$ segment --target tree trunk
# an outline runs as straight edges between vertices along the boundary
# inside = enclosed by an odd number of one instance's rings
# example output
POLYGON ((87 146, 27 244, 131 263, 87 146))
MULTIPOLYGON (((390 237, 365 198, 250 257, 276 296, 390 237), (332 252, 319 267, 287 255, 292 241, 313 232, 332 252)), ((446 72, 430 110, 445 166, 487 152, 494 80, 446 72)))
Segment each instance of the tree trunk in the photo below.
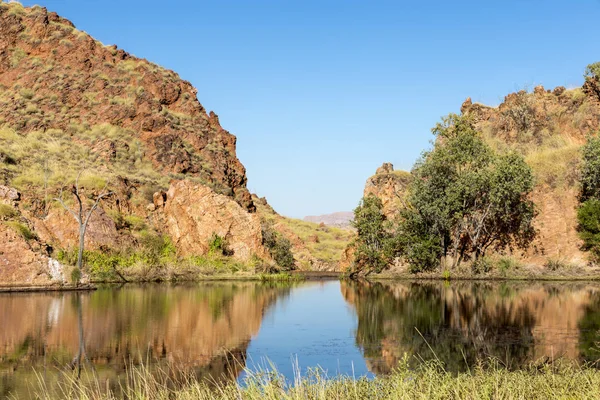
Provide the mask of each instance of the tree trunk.
POLYGON ((83 264, 84 241, 85 237, 85 227, 86 226, 82 225, 79 230, 79 247, 78 252, 77 269, 78 267, 80 273, 78 281, 76 283, 78 286, 80 280, 83 264))

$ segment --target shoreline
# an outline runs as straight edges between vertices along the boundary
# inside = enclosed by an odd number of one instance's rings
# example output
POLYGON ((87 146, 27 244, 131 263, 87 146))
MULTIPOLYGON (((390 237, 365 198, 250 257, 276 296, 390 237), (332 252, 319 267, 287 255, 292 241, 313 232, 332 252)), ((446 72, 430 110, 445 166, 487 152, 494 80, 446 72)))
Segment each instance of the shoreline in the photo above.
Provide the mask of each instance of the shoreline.
MULTIPOLYGON (((29 284, 17 285, 0 285, 0 294, 13 293, 67 292, 84 291, 96 291, 100 285, 168 284, 188 284, 212 282, 283 282, 340 280, 347 279, 346 275, 342 272, 322 271, 293 271, 284 275, 274 274, 270 277, 264 274, 224 274, 208 276, 202 276, 191 279, 161 280, 137 280, 133 279, 126 282, 115 280, 92 280, 89 284, 77 286, 69 285, 33 285, 29 284)), ((567 275, 517 276, 455 276, 445 277, 441 275, 437 275, 381 274, 367 277, 359 280, 375 282, 391 282, 395 281, 414 282, 526 282, 534 283, 541 282, 600 282, 600 275, 571 276, 567 275)))

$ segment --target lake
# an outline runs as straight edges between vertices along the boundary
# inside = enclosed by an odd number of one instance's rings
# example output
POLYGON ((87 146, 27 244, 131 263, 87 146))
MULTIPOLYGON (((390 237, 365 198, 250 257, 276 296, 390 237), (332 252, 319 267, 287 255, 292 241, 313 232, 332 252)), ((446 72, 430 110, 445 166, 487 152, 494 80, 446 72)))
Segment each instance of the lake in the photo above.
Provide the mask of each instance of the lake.
POLYGON ((491 357, 507 368, 517 369, 535 362, 560 359, 588 362, 600 360, 600 285, 595 283, 565 282, 540 283, 512 282, 401 282, 355 283, 335 281, 310 281, 293 284, 242 282, 106 287, 93 292, 0 294, 0 397, 34 398, 37 380, 44 380, 51 389, 62 379, 62 371, 77 365, 78 355, 86 368, 93 369, 102 382, 117 388, 132 365, 144 364, 152 371, 164 370, 184 372, 209 381, 234 378, 243 383, 246 368, 253 370, 274 366, 289 379, 312 368, 320 367, 331 377, 339 374, 370 377, 388 373, 405 358, 412 367, 426 360, 440 360, 451 371, 464 371, 491 357))

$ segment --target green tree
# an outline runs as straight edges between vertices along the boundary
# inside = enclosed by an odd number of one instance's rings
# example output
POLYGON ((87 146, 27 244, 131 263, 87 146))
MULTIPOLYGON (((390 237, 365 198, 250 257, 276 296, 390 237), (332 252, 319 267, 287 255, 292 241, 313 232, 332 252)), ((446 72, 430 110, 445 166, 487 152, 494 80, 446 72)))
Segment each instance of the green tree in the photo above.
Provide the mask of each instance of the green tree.
POLYGON ((586 80, 589 79, 598 79, 599 76, 600 78, 600 62, 596 62, 588 65, 585 70, 584 77, 586 80))
POLYGON ((600 137, 596 136, 589 136, 586 143, 582 148, 581 188, 580 202, 584 202, 591 198, 600 198, 600 137))
POLYGON ((268 249, 271 256, 276 263, 282 270, 287 271, 295 269, 295 262, 291 248, 291 242, 273 229, 271 225, 265 222, 262 226, 263 245, 268 249))
POLYGON ((590 198, 581 204, 577 212, 578 224, 578 233, 583 242, 582 249, 584 250, 591 251, 591 252, 595 259, 600 259, 600 201, 596 198, 590 198))
POLYGON ((451 114, 432 130, 437 137, 433 150, 424 153, 413 170, 414 178, 409 190, 408 202, 410 206, 403 214, 399 229, 399 250, 411 265, 413 271, 433 268, 446 256, 451 256, 453 268, 464 260, 471 258, 477 259, 485 254, 490 248, 527 247, 535 235, 532 223, 535 215, 534 205, 528 198, 533 188, 533 174, 521 155, 514 153, 496 155, 476 130, 468 117, 451 114))
POLYGON ((581 185, 580 200, 581 204, 578 210, 577 216, 578 220, 578 232, 580 237, 583 241, 582 249, 590 251, 596 260, 600 260, 600 138, 597 136, 589 136, 586 143, 582 148, 582 161, 580 181, 581 185))
POLYGON ((354 278, 360 275, 367 275, 373 272, 380 272, 388 266, 390 258, 389 255, 389 246, 391 237, 386 228, 386 217, 383 211, 383 206, 381 200, 372 194, 362 198, 358 206, 354 211, 354 218, 352 225, 357 229, 357 236, 354 243, 355 253, 355 259, 351 275, 354 278))

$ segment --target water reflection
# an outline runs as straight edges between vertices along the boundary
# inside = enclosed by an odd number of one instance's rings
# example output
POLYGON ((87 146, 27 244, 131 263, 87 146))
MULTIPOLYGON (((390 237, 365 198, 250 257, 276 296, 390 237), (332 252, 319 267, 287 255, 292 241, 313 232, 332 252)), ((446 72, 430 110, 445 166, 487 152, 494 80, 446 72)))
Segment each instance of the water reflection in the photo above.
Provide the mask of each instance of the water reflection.
POLYGON ((391 371, 407 353, 414 364, 417 355, 425 360, 439 358, 452 371, 464 370, 489 357, 495 357, 512 370, 539 359, 567 358, 581 362, 593 362, 600 358, 600 285, 589 283, 478 283, 409 282, 361 283, 330 281, 301 283, 293 287, 280 284, 240 283, 219 283, 184 286, 157 285, 102 289, 92 293, 0 294, 0 398, 16 395, 20 398, 35 398, 30 388, 35 386, 39 376, 52 388, 66 378, 62 372, 83 367, 92 370, 102 385, 118 390, 132 363, 143 363, 152 372, 163 370, 193 374, 200 380, 240 379, 243 368, 267 357, 290 381, 294 376, 292 360, 296 359, 302 370, 319 365, 331 376, 338 374, 364 376, 391 371))
POLYGON ((0 297, 0 347, 0 396, 17 393, 27 397, 27 386, 36 380, 34 369, 51 381, 59 379, 58 371, 69 367, 78 369, 88 363, 102 380, 116 388, 132 363, 144 363, 153 369, 192 372, 198 377, 219 379, 226 375, 235 378, 244 366, 246 349, 251 339, 258 332, 265 310, 290 292, 289 286, 248 283, 225 283, 186 287, 150 286, 120 289, 112 288, 89 293, 31 294, 7 295, 0 297))
POLYGON ((388 373, 407 353, 414 364, 420 358, 427 360, 438 358, 452 371, 466 370, 480 361, 493 357, 510 369, 519 368, 533 361, 563 358, 579 361, 594 361, 600 357, 594 345, 599 340, 600 318, 600 293, 598 285, 558 283, 553 284, 485 283, 361 283, 343 282, 341 288, 343 296, 355 308, 358 318, 356 343, 362 350, 372 370, 377 373, 388 373))

